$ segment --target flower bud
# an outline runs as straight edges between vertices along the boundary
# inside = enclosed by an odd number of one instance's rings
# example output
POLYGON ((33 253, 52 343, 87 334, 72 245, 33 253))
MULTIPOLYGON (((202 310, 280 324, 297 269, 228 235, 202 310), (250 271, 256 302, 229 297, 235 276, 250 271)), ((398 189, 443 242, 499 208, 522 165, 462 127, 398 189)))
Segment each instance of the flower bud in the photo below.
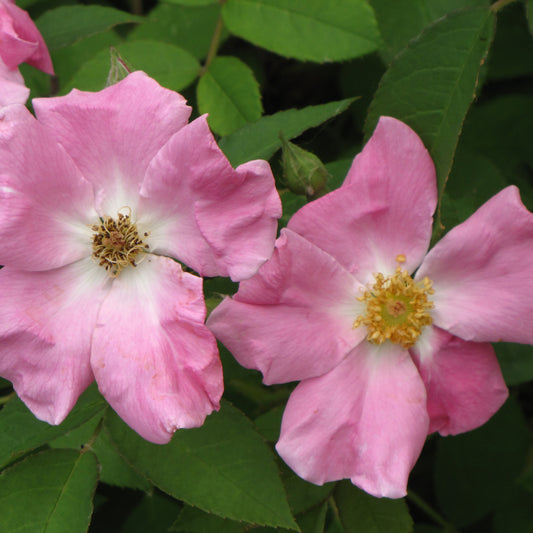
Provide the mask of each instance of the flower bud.
POLYGON ((323 164, 317 156, 286 140, 280 131, 280 136, 282 143, 282 162, 284 177, 288 188, 296 194, 303 194, 310 198, 314 198, 318 197, 325 187, 329 176, 328 172, 323 164))

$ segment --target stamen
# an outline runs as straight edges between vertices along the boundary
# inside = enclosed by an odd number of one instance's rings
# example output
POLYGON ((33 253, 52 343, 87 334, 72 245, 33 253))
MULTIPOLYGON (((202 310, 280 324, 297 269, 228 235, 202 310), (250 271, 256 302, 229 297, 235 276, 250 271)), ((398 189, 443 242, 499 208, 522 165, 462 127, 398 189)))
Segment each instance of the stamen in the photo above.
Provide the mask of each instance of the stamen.
MULTIPOLYGON (((101 220, 101 224, 92 225, 91 229, 94 233, 92 246, 93 250, 92 257, 96 260, 99 265, 104 267, 112 277, 116 277, 124 267, 129 265, 136 267, 140 262, 136 260, 138 255, 147 252, 149 247, 140 237, 136 225, 131 219, 131 209, 127 206, 118 210, 116 219, 105 215, 101 220), (122 210, 126 210, 126 214, 123 213, 122 210)), ((148 232, 144 232, 144 237, 149 236, 148 232)))
MULTIPOLYGON (((357 317, 352 327, 366 326, 368 333, 366 339, 375 344, 383 344, 387 339, 406 348, 413 346, 420 335, 423 327, 432 324, 432 318, 429 311, 433 306, 433 302, 428 300, 428 296, 434 294, 431 281, 427 277, 416 283, 406 270, 402 270, 399 265, 392 276, 385 276, 380 273, 374 274, 375 282, 357 299, 362 302, 366 302, 366 313, 357 317)), ((395 259, 400 263, 402 257, 404 261, 406 256, 400 255, 395 259)))

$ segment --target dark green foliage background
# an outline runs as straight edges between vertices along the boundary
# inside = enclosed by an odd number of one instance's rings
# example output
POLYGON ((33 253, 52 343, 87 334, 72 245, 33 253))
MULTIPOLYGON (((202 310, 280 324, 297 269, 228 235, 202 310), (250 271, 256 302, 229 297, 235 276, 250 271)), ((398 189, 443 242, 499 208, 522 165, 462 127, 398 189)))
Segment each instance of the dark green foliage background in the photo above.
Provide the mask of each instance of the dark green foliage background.
MULTIPOLYGON (((325 191, 340 187, 351 161, 384 113, 402 119, 418 132, 435 161, 439 186, 439 210, 434 233, 435 241, 507 184, 519 185, 524 203, 533 210, 533 1, 447 0, 128 0, 108 2, 65 0, 20 0, 16 3, 29 11, 48 43, 56 72, 55 79, 24 65, 21 69, 33 97, 65 94, 75 87, 85 90, 102 90, 118 56, 133 70, 143 69, 166 87, 182 92, 193 106, 193 115, 206 113, 222 148, 234 166, 254 158, 270 159, 284 207, 282 226, 309 198, 292 192, 283 179, 279 132, 322 159, 330 175, 325 191)), ((290 386, 263 387, 258 373, 244 369, 221 347, 226 391, 220 412, 211 415, 202 428, 178 431, 167 447, 145 443, 111 411, 93 384, 66 420, 57 428, 38 421, 11 392, 10 383, 0 379, 0 531, 35 533, 159 533, 168 531, 192 533, 229 533, 289 531, 308 533, 533 533, 533 347, 499 343, 495 348, 512 396, 492 420, 476 431, 454 437, 430 436, 410 479, 408 498, 395 501, 370 497, 346 481, 319 487, 300 480, 277 457, 273 449, 290 386)), ((237 285, 219 278, 204 281, 208 306, 213 309, 222 295, 234 292, 237 285)))

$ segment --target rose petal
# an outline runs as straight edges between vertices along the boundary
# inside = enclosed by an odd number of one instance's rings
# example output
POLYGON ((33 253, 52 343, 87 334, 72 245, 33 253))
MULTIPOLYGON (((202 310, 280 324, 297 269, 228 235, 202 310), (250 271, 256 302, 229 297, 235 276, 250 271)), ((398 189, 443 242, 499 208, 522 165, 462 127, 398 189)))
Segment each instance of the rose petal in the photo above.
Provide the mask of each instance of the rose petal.
POLYGON ((97 193, 97 205, 100 215, 115 216, 120 208, 128 205, 135 215, 139 189, 149 163, 172 135, 186 124, 191 111, 182 96, 161 86, 142 72, 134 72, 122 81, 99 92, 93 93, 74 90, 64 97, 34 99, 33 103, 38 119, 50 129, 72 158, 85 177, 93 184, 97 193))
POLYGON ((217 145, 207 124, 206 116, 202 116, 178 132, 159 153, 150 166, 141 193, 146 199, 143 203, 143 210, 155 214, 157 220, 146 222, 145 226, 157 228, 151 234, 155 252, 176 257, 201 274, 207 276, 229 276, 234 280, 244 279, 254 274, 262 263, 271 256, 276 234, 277 220, 281 215, 281 206, 269 165, 264 161, 254 161, 233 169, 217 145))
POLYGON ((393 273, 396 267, 396 257, 402 253, 406 258, 405 267, 410 273, 419 265, 429 245, 432 227, 432 215, 436 207, 437 195, 435 169, 430 157, 418 136, 407 126, 398 120, 382 116, 371 138, 362 151, 355 159, 344 184, 340 189, 304 206, 289 221, 289 227, 332 255, 364 284, 372 280, 372 274, 379 271, 385 274, 393 273))
POLYGON ((432 297, 435 307, 432 312, 434 324, 464 339, 482 342, 493 342, 502 340, 508 342, 533 343, 533 237, 533 215, 521 203, 518 189, 512 186, 503 190, 488 201, 463 223, 451 230, 429 253, 418 271, 416 278, 429 277, 433 282, 435 293, 432 297))
POLYGON ((0 229, 4 243, 0 250, 0 264, 27 270, 42 270, 59 267, 92 254, 89 225, 99 220, 94 208, 94 198, 91 185, 86 182, 64 150, 51 139, 48 130, 38 123, 24 106, 14 105, 0 109, 0 229))
POLYGON ((6 267, 0 270, 0 375, 11 381, 20 398, 38 418, 53 424, 59 424, 73 407, 78 397, 94 379, 90 364, 90 354, 91 338, 100 304, 105 295, 108 278, 103 269, 97 268, 89 258, 59 269, 34 273, 17 271, 6 267))
POLYGON ((49 74, 54 74, 52 63, 45 43, 40 33, 26 11, 20 8, 10 1, 4 1, 0 3, 0 41, 2 45, 0 48, 0 57, 10 69, 14 69, 20 64, 25 62, 49 74))
POLYGON ((204 324, 205 312, 201 279, 181 271, 179 264, 167 258, 149 256, 136 268, 125 268, 114 281, 111 291, 101 308, 93 338, 91 364, 101 393, 120 416, 145 439, 160 444, 168 442, 176 428, 200 427, 209 413, 219 408, 219 401, 223 391, 222 371, 215 340, 204 324))
POLYGON ((292 393, 283 416, 280 439, 276 446, 277 451, 287 464, 302 478, 317 484, 347 478, 373 496, 396 498, 405 496, 408 476, 420 453, 426 437, 428 425, 425 390, 421 379, 407 351, 389 342, 379 347, 364 341, 345 360, 329 373, 300 383, 292 393))
POLYGON ((411 352, 427 389, 427 404, 430 421, 429 432, 437 431, 442 435, 453 435, 475 429, 488 421, 491 417, 503 404, 509 395, 498 362, 491 344, 465 341, 438 328, 431 328, 430 338, 423 344, 416 343, 411 352))
POLYGON ((258 274, 249 280, 241 282, 240 289, 233 299, 226 299, 212 312, 207 322, 208 326, 244 367, 261 370, 266 384, 281 383, 317 376, 329 371, 341 361, 351 349, 363 339, 366 332, 361 328, 355 331, 352 324, 361 311, 361 303, 356 300, 360 287, 353 277, 330 256, 290 230, 283 230, 272 257, 260 270, 258 274))
POLYGON ((24 80, 18 69, 10 69, 0 60, 0 107, 18 103, 21 104, 25 104, 29 96, 30 89, 25 86, 24 80))

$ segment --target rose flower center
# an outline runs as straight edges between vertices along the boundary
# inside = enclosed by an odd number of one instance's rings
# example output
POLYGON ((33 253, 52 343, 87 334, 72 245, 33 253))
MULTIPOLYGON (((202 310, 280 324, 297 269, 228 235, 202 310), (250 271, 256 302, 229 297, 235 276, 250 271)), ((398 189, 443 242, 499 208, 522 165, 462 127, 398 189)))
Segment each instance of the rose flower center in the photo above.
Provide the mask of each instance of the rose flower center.
POLYGON ((147 237, 149 233, 144 233, 142 238, 139 234, 136 224, 131 221, 131 208, 120 208, 128 212, 125 214, 119 211, 116 218, 105 216, 100 219, 100 223, 91 226, 91 230, 94 232, 92 244, 93 251, 92 256, 97 262, 107 270, 112 277, 116 277, 121 271, 125 267, 130 265, 134 267, 137 266, 136 260, 139 254, 148 252, 149 246, 143 241, 143 237, 147 237))
POLYGON ((413 346, 420 335, 424 326, 433 324, 429 310, 433 307, 433 302, 428 300, 428 296, 434 294, 431 281, 427 277, 416 283, 407 272, 398 266, 394 274, 390 276, 386 276, 381 273, 375 274, 375 282, 357 299, 362 302, 366 302, 366 312, 356 318, 353 327, 365 326, 368 332, 367 340, 375 344, 383 344, 387 339, 406 348, 413 346))

